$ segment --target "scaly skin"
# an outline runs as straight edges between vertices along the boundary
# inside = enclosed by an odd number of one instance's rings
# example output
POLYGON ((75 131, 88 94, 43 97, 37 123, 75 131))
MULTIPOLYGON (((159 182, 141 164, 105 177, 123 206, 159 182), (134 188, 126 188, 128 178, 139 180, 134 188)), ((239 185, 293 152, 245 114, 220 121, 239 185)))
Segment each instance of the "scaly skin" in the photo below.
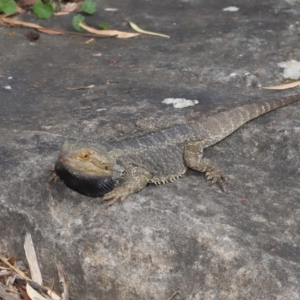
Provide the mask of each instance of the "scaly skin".
POLYGON ((226 179, 222 171, 210 161, 202 157, 204 149, 215 144, 228 136, 244 124, 251 120, 271 111, 300 100, 300 94, 278 99, 268 100, 263 103, 250 104, 235 108, 229 111, 220 113, 201 121, 173 126, 146 134, 136 138, 131 138, 103 145, 93 144, 88 144, 84 142, 65 142, 62 148, 61 153, 55 165, 55 172, 65 183, 69 187, 85 195, 96 197, 100 196, 111 205, 117 201, 124 201, 130 194, 140 191, 149 183, 160 184, 175 180, 184 174, 188 168, 204 173, 207 180, 218 184, 225 191, 224 183, 226 179))

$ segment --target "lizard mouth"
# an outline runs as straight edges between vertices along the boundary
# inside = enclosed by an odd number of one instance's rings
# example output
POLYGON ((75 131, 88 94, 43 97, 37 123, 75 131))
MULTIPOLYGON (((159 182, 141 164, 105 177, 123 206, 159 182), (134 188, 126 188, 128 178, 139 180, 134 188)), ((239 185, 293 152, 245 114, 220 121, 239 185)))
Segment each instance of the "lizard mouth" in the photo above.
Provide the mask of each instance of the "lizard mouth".
POLYGON ((74 169, 70 168, 66 162, 64 157, 60 157, 55 164, 55 172, 65 184, 68 187, 84 195, 94 197, 98 197, 102 196, 112 190, 115 186, 115 182, 113 179, 112 175, 106 175, 108 174, 101 175, 87 174, 83 172, 78 172, 74 169))

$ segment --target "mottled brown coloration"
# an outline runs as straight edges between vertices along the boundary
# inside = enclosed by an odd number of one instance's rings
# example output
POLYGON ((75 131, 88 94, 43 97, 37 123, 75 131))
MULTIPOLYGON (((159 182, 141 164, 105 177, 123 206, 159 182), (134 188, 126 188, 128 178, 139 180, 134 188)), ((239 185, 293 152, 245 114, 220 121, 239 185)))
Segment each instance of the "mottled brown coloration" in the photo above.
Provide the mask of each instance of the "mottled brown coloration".
POLYGON ((204 173, 207 180, 218 184, 225 191, 224 183, 226 179, 222 171, 207 159, 202 158, 204 149, 217 143, 249 121, 273 110, 300 100, 300 94, 279 99, 268 100, 263 103, 245 105, 196 122, 171 126, 162 130, 154 131, 136 138, 131 138, 103 145, 90 145, 83 142, 73 143, 67 142, 63 145, 61 153, 55 165, 56 174, 71 188, 83 194, 91 196, 100 196, 104 195, 103 199, 111 205, 117 201, 122 201, 131 194, 140 191, 149 183, 160 184, 175 180, 184 174, 188 168, 204 173))

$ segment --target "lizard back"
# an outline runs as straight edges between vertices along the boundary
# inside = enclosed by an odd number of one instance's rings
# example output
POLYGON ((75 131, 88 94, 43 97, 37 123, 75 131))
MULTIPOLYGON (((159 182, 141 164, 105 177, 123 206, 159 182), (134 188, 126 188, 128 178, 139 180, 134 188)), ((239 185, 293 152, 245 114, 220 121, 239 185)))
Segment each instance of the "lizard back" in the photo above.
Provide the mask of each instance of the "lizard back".
MULTIPOLYGON (((184 174, 186 172, 187 168, 184 162, 183 153, 184 145, 189 141, 194 139, 196 135, 195 134, 194 127, 187 124, 173 126, 162 130, 161 130, 142 135, 136 138, 127 139, 110 144, 111 149, 110 154, 124 164, 134 164, 145 168, 150 171, 153 175, 151 182, 156 184, 165 183, 173 180, 184 174)), ((201 135, 197 133, 197 139, 201 135)))

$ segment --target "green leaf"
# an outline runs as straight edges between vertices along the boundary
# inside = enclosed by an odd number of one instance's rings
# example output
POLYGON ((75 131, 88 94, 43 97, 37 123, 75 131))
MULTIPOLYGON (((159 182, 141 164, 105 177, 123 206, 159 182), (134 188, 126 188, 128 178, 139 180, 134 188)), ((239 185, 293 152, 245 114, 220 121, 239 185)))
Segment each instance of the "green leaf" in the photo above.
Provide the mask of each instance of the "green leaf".
POLYGON ((54 11, 52 5, 49 3, 45 4, 40 0, 38 0, 34 3, 33 8, 33 12, 38 18, 42 19, 46 19, 50 18, 54 11))
POLYGON ((84 0, 82 4, 82 11, 85 12, 89 14, 94 14, 96 11, 96 3, 91 0, 84 0))
POLYGON ((104 30, 108 29, 109 27, 108 23, 104 22, 101 22, 99 25, 100 28, 104 30))
POLYGON ((15 13, 17 9, 17 5, 16 5, 15 1, 11 0, 0 0, 0 11, 2 11, 6 14, 11 14, 15 13))
POLYGON ((80 27, 79 22, 84 22, 84 18, 85 20, 84 16, 83 16, 80 14, 76 15, 72 18, 72 24, 73 28, 77 31, 82 31, 84 30, 80 27))

